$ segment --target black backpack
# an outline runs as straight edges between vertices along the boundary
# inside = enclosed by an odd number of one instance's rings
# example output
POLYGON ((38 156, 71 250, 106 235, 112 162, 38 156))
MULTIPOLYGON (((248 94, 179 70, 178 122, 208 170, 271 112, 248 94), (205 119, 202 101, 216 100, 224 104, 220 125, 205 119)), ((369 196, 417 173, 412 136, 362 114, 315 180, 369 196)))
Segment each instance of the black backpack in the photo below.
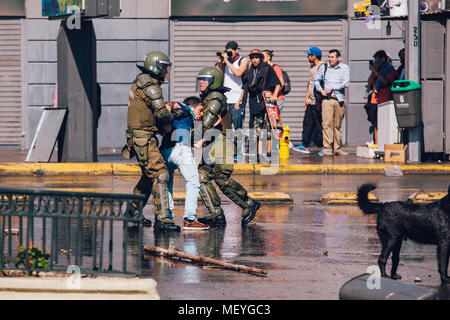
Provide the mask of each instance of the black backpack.
POLYGON ((291 86, 290 79, 287 72, 285 71, 280 67, 280 68, 282 72, 283 79, 285 83, 284 87, 281 89, 281 93, 284 95, 287 95, 291 90, 291 86))
MULTIPOLYGON (((324 98, 320 92, 316 90, 315 86, 314 89, 314 94, 316 102, 316 105, 317 111, 321 112, 321 105, 324 98)), ((328 68, 328 64, 327 63, 323 63, 325 68, 324 71, 323 78, 320 82, 320 83, 323 89, 324 87, 324 81, 326 73, 328 68)), ((319 69, 321 66, 320 64, 319 69)))
POLYGON ((282 70, 283 80, 284 78, 285 85, 282 89, 282 91, 283 95, 287 95, 291 90, 291 85, 289 77, 286 71, 282 70))

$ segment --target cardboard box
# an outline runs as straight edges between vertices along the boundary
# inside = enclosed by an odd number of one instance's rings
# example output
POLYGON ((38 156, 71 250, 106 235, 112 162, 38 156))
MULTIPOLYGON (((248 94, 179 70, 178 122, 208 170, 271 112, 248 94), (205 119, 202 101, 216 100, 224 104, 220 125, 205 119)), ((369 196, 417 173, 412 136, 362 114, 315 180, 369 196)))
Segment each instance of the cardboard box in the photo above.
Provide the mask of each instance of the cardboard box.
POLYGON ((404 163, 406 159, 405 154, 406 156, 406 153, 407 145, 399 144, 385 144, 384 147, 384 158, 385 162, 389 162, 404 163))

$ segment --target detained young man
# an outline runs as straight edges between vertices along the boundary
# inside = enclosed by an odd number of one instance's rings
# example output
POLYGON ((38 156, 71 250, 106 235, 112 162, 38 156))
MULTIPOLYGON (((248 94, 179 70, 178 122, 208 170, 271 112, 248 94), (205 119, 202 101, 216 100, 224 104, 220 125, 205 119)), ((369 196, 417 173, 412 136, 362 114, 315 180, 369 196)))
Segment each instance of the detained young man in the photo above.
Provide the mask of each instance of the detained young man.
POLYGON ((169 205, 170 213, 173 220, 173 211, 174 207, 173 194, 173 185, 174 171, 178 168, 184 179, 186 184, 186 191, 183 230, 207 230, 209 226, 201 223, 197 219, 197 207, 198 195, 200 191, 200 186, 198 170, 191 149, 191 129, 193 129, 195 120, 201 120, 203 113, 203 106, 201 100, 196 97, 188 97, 182 103, 176 103, 171 106, 175 109, 180 108, 184 111, 184 117, 174 121, 163 128, 164 134, 160 149, 169 171, 169 180, 168 184, 169 194, 169 205))

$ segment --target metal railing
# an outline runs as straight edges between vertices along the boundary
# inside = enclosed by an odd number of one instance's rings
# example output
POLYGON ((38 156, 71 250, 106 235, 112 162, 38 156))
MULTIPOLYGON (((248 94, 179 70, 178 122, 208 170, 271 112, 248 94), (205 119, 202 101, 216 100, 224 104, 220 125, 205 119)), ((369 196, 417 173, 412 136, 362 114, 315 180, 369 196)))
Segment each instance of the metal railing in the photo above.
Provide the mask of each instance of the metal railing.
POLYGON ((69 266, 77 265, 83 273, 123 273, 140 274, 143 245, 143 217, 144 196, 131 194, 115 194, 23 189, 0 188, 0 269, 36 271, 66 271, 69 266), (15 260, 20 248, 25 251, 25 261, 29 261, 28 252, 33 245, 49 255, 47 269, 32 269, 25 264, 24 268, 16 265, 15 260))

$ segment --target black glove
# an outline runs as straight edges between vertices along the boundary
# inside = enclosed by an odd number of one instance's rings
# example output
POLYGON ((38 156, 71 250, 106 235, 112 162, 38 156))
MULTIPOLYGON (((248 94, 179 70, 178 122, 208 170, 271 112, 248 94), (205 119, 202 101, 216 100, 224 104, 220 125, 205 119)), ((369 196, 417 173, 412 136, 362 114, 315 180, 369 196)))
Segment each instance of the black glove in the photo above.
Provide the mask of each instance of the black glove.
POLYGON ((158 122, 162 124, 170 123, 173 121, 174 117, 174 115, 165 107, 162 108, 155 112, 155 118, 157 121, 158 122))
POLYGON ((176 109, 173 109, 172 113, 174 117, 175 120, 179 120, 187 116, 187 112, 184 110, 180 108, 176 109))

